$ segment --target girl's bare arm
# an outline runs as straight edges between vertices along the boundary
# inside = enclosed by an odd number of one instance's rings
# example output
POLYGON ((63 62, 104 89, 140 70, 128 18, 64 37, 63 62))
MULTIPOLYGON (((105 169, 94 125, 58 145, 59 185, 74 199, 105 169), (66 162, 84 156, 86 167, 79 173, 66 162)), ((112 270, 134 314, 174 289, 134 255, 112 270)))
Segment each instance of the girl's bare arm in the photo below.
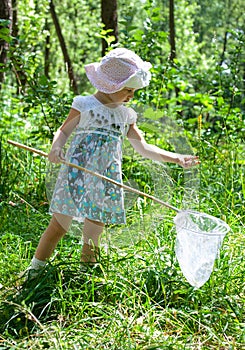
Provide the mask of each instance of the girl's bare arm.
POLYGON ((80 113, 78 110, 71 108, 69 112, 68 116, 64 122, 59 129, 68 137, 69 137, 72 132, 79 122, 80 118, 80 113))
POLYGON ((167 151, 162 149, 158 147, 147 143, 144 138, 141 132, 136 124, 131 124, 128 132, 127 136, 131 144, 137 152, 143 156, 143 157, 158 161, 174 163, 178 164, 185 168, 191 167, 200 163, 198 156, 189 155, 185 155, 167 151))
POLYGON ((75 109, 71 108, 67 118, 65 121, 57 131, 54 136, 51 149, 48 156, 49 160, 54 163, 59 163, 61 159, 64 159, 64 155, 62 149, 66 142, 68 138, 71 134, 74 129, 78 124, 80 119, 80 112, 75 109))

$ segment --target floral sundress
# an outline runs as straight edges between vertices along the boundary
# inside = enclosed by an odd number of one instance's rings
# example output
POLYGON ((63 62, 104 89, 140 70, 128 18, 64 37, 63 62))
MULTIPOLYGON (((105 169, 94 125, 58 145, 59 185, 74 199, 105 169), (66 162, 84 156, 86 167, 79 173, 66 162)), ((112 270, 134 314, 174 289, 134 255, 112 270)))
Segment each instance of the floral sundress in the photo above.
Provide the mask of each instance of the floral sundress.
MULTIPOLYGON (((66 154, 66 161, 76 164, 112 179, 122 184, 122 143, 130 125, 136 121, 136 114, 134 110, 123 105, 115 108, 111 108, 101 103, 92 95, 90 96, 77 96, 73 101, 72 108, 77 109, 81 113, 79 122, 69 148, 66 154)), ((68 215, 79 221, 84 221, 85 218, 105 223, 118 224, 126 223, 124 204, 123 189, 118 186, 83 171, 62 164, 58 175, 50 206, 50 212, 68 215)))

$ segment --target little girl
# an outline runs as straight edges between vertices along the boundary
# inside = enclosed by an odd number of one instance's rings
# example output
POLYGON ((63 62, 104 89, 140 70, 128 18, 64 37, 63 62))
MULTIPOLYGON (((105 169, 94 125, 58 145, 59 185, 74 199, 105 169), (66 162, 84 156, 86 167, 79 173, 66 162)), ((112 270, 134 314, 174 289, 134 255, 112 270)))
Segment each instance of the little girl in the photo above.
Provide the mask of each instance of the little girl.
MULTIPOLYGON (((137 116, 135 110, 124 105, 134 96, 135 91, 148 85, 151 77, 149 70, 151 66, 150 62, 145 62, 132 51, 122 48, 118 48, 111 51, 98 63, 89 64, 85 66, 86 75, 91 83, 97 90, 94 95, 86 96, 78 96, 74 98, 68 117, 55 134, 49 156, 49 160, 54 163, 58 163, 63 159, 113 179, 118 182, 122 182, 122 145, 124 137, 127 136, 132 146, 144 157, 154 160, 179 164, 183 167, 189 167, 199 163, 198 157, 190 155, 182 155, 166 151, 152 145, 147 144, 136 124, 137 116), (62 150, 68 138, 74 130, 75 132, 65 158, 62 150)), ((95 263, 98 254, 99 240, 105 224, 125 224, 125 215, 123 199, 123 191, 120 187, 103 180, 97 177, 62 164, 60 170, 51 202, 50 209, 52 216, 50 223, 40 240, 30 268, 36 270, 41 269, 50 257, 60 239, 64 236, 68 229, 72 219, 84 222, 81 261, 85 263, 95 263)))

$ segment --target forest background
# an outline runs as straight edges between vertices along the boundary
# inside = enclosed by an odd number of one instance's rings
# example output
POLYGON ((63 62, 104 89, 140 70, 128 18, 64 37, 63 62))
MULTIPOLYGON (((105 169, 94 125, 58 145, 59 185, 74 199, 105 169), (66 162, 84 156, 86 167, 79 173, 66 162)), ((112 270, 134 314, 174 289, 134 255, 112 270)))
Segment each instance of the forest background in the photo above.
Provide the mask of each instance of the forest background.
POLYGON ((154 0, 116 1, 48 1, 2 0, 0 8, 0 81, 1 85, 0 128, 0 236, 0 346, 4 349, 233 349, 244 349, 245 340, 244 223, 244 148, 245 20, 245 4, 243 0, 161 1, 154 0), (191 287, 181 273, 174 251, 173 213, 143 198, 129 198, 128 221, 126 228, 110 227, 105 235, 112 238, 106 241, 101 257, 102 273, 95 270, 83 275, 79 270, 80 237, 79 228, 75 226, 58 247, 55 257, 36 284, 26 284, 19 276, 28 266, 39 238, 49 219, 45 179, 46 171, 46 160, 15 148, 7 144, 8 138, 48 152, 55 131, 65 119, 74 95, 94 93, 85 75, 84 65, 99 60, 109 47, 128 47, 153 64, 150 87, 137 92, 133 104, 139 114, 139 124, 148 141, 166 149, 181 152, 190 151, 199 155, 202 164, 196 170, 186 171, 174 165, 161 166, 142 159, 127 148, 124 158, 124 179, 138 188, 167 201, 180 208, 192 208, 218 217, 230 224, 231 230, 226 237, 209 281, 200 289, 191 287))

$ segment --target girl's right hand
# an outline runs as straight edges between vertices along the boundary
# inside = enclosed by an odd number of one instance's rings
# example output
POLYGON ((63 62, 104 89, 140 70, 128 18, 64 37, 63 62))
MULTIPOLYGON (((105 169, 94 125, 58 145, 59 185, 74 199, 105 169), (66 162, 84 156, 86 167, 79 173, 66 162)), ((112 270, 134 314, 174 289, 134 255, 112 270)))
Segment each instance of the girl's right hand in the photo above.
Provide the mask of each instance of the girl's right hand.
POLYGON ((49 154, 48 153, 48 158, 50 162, 55 163, 60 163, 61 160, 65 160, 64 154, 61 147, 57 147, 53 149, 51 149, 51 150, 49 154))

